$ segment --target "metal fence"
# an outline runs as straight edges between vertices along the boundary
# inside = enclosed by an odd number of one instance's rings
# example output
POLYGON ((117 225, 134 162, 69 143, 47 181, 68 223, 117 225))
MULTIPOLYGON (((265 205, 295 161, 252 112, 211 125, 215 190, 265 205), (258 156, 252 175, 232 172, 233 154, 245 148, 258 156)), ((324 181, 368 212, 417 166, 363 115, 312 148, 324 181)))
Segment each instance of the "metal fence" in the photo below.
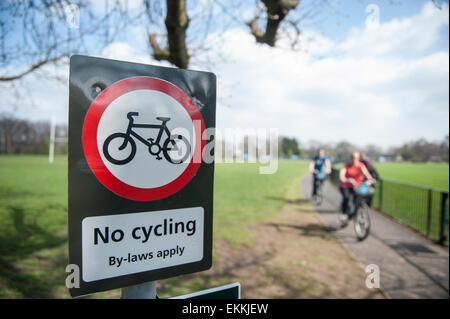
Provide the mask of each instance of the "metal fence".
MULTIPOLYGON (((384 178, 378 180, 375 186, 375 194, 372 203, 372 207, 392 217, 402 223, 422 233, 431 239, 443 245, 448 245, 449 234, 448 199, 448 192, 384 178)), ((339 170, 333 168, 330 178, 334 185, 339 186, 339 170)))

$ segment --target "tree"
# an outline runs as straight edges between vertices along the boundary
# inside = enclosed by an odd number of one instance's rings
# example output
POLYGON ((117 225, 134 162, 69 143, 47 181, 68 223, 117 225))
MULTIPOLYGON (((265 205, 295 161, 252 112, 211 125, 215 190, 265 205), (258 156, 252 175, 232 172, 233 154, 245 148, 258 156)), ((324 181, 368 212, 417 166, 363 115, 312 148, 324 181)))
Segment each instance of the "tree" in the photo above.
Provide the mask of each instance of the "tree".
POLYGON ((94 13, 88 0, 32 0, 28 1, 0 1, 0 24, 1 28, 0 41, 0 81, 6 82, 18 80, 31 73, 41 69, 46 65, 58 62, 65 57, 69 57, 72 53, 87 53, 88 49, 87 43, 91 42, 93 38, 102 38, 101 45, 106 45, 130 22, 125 14, 127 6, 120 1, 108 2, 113 7, 100 17, 94 13), (85 20, 90 22, 81 24, 79 22, 81 11, 85 20), (113 28, 109 23, 114 20, 113 28))
MULTIPOLYGON (((50 123, 45 121, 33 122, 17 118, 10 114, 0 114, 0 154, 47 154, 49 147, 48 147, 50 131, 50 123)), ((67 125, 58 125, 56 128, 56 136, 67 136, 67 125)), ((67 153, 67 143, 62 145, 57 145, 56 149, 57 153, 67 153)))
POLYGON ((350 158, 351 153, 358 150, 358 148, 354 145, 346 141, 342 141, 338 143, 337 143, 334 148, 335 160, 337 162, 348 161, 350 158))
POLYGON ((370 144, 365 147, 364 151, 371 160, 375 160, 379 158, 382 154, 382 151, 380 147, 376 145, 372 144, 370 144))
POLYGON ((284 156, 299 155, 303 155, 303 152, 300 150, 298 141, 295 139, 297 138, 280 137, 279 148, 279 155, 284 156))
MULTIPOLYGON (((257 42, 266 44, 270 46, 275 46, 278 32, 281 23, 284 21, 291 10, 295 10, 299 4, 300 0, 261 0, 265 7, 264 9, 266 13, 266 24, 264 33, 260 28, 258 24, 260 17, 259 12, 249 23, 249 27, 250 25, 252 35, 254 36, 257 42)), ((295 27, 296 24, 297 23, 291 22, 295 27)))
POLYGON ((55 63, 75 53, 95 54, 120 35, 124 36, 131 26, 146 26, 148 34, 148 44, 151 49, 151 55, 158 60, 165 60, 180 68, 188 68, 192 57, 208 50, 207 37, 212 32, 219 34, 228 28, 237 26, 247 28, 259 43, 275 46, 279 38, 290 38, 293 49, 299 40, 301 23, 319 14, 324 7, 331 6, 324 0, 313 1, 309 6, 300 6, 300 0, 249 0, 245 1, 229 0, 194 1, 188 0, 143 0, 132 6, 125 0, 116 0, 106 1, 104 10, 99 14, 98 1, 78 0, 30 0, 0 2, 0 71, 0 82, 15 81, 50 64, 55 63), (246 22, 245 12, 252 8, 256 12, 253 18, 246 22))
MULTIPOLYGON (((150 44, 153 49, 153 57, 158 60, 166 60, 179 67, 186 69, 189 65, 189 54, 186 42, 186 32, 189 25, 189 19, 186 8, 186 0, 166 0, 166 13, 165 24, 167 31, 167 40, 168 46, 164 49, 161 48, 156 39, 156 34, 152 32, 149 36, 149 40, 150 44)), ((150 7, 149 1, 145 1, 147 7, 150 7)))
POLYGON ((436 142, 430 142, 422 138, 418 140, 403 144, 403 145, 395 149, 395 152, 401 155, 404 160, 408 161, 419 162, 440 161, 444 161, 448 162, 449 158, 448 154, 449 150, 448 141, 448 136, 442 141, 436 142))

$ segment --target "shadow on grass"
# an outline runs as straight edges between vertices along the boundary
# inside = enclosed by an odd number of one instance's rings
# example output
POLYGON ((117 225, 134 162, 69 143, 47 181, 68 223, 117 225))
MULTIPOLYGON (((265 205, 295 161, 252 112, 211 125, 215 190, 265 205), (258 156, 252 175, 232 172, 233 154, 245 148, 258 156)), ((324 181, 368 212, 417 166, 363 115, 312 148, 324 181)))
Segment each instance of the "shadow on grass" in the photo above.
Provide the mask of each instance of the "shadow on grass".
POLYGON ((268 196, 267 199, 281 201, 286 204, 291 204, 299 206, 302 206, 297 208, 298 211, 304 213, 317 213, 332 214, 336 214, 340 211, 337 209, 323 209, 316 205, 315 208, 306 208, 304 204, 309 203, 310 205, 310 200, 308 199, 287 199, 282 197, 278 197, 268 196))
POLYGON ((168 279, 160 283, 162 284, 158 289, 158 294, 163 295, 172 294, 170 297, 181 295, 178 293, 173 294, 172 288, 182 286, 189 287, 189 291, 186 291, 181 294, 190 293, 231 283, 235 281, 240 271, 247 269, 254 269, 255 272, 261 272, 264 276, 264 280, 254 280, 247 277, 243 277, 241 282, 242 288, 242 294, 241 298, 256 298, 253 296, 247 296, 246 292, 272 286, 274 281, 278 287, 282 287, 282 293, 273 290, 273 298, 298 298, 301 296, 306 297, 323 298, 332 297, 327 293, 316 295, 311 295, 311 291, 317 283, 311 278, 303 278, 300 284, 291 280, 285 274, 284 270, 268 262, 276 256, 276 251, 267 252, 260 254, 254 253, 250 247, 244 245, 234 253, 239 253, 239 258, 227 258, 219 263, 210 271, 204 272, 200 274, 192 274, 168 279), (243 249, 247 253, 242 253, 243 249))
POLYGON ((67 263, 67 259, 64 253, 51 256, 40 257, 35 254, 41 250, 57 248, 67 243, 67 238, 63 238, 46 230, 34 223, 27 223, 25 220, 25 212, 22 207, 14 206, 8 206, 10 212, 9 216, 13 224, 14 228, 11 232, 0 234, 0 276, 4 285, 18 292, 25 298, 53 298, 52 291, 56 286, 61 286, 64 282, 65 274, 64 270, 67 263), (25 259, 32 266, 24 264, 25 259))
POLYGON ((4 186, 5 185, 0 185, 0 193, 3 201, 4 199, 5 201, 11 198, 22 198, 33 195, 34 194, 30 192, 22 189, 18 190, 13 188, 4 186))
POLYGON ((297 210, 302 213, 312 213, 329 214, 338 214, 339 212, 339 210, 333 209, 323 209, 317 208, 315 209, 301 208, 297 210))
MULTIPOLYGON (((275 260, 280 251, 272 247, 263 251, 254 249, 251 245, 243 244, 237 249, 230 249, 226 246, 220 249, 219 259, 213 262, 214 266, 211 270, 200 274, 193 274, 165 280, 158 289, 158 293, 162 295, 170 294, 172 296, 201 290, 231 283, 234 279, 241 278, 243 298, 255 298, 254 295, 247 296, 245 291, 256 291, 267 288, 271 292, 266 292, 273 298, 335 298, 335 293, 326 289, 320 289, 320 284, 314 278, 306 274, 300 278, 293 279, 280 264, 276 265, 270 260, 275 260), (174 289, 181 286, 189 287, 189 291, 174 293, 174 289), (250 276, 249 273, 260 273, 263 279, 250 276)), ((274 227, 278 232, 282 233, 289 229, 298 231, 300 236, 319 237, 325 240, 333 238, 332 232, 337 230, 313 223, 300 226, 287 223, 263 222, 265 226, 274 227)))
POLYGON ((282 201, 283 202, 286 204, 290 204, 299 205, 304 204, 310 202, 306 199, 288 199, 281 197, 269 196, 265 197, 270 200, 282 201))
MULTIPOLYGON (((336 298, 336 290, 323 289, 324 282, 318 282, 316 278, 307 272, 303 274, 299 272, 297 277, 293 278, 289 267, 302 267, 295 264, 289 264, 285 266, 271 262, 277 258, 278 251, 271 249, 267 250, 262 253, 257 253, 250 245, 242 245, 240 248, 231 252, 225 248, 223 253, 227 256, 220 256, 220 260, 213 262, 214 266, 211 270, 197 274, 192 274, 169 279, 159 282, 158 295, 171 297, 186 293, 190 293, 231 283, 237 280, 242 284, 242 298, 274 298, 286 298, 290 299, 305 298, 336 298), (188 287, 187 291, 173 293, 173 289, 181 286, 188 287), (253 273, 259 273, 260 277, 249 275, 253 273), (264 291, 264 296, 259 295, 260 291, 264 291)), ((313 224, 302 227, 291 227, 307 233, 311 236, 318 236, 322 237, 330 235, 329 231, 313 224)), ((267 225, 280 228, 292 226, 287 224, 267 223, 267 225)), ((377 292, 368 292, 365 298, 369 298, 377 292)))
POLYGON ((308 236, 319 237, 325 239, 331 238, 333 232, 337 231, 338 228, 330 226, 326 226, 319 224, 313 223, 305 225, 300 225, 302 226, 297 225, 277 223, 270 222, 265 224, 274 227, 279 231, 283 231, 283 228, 290 228, 299 231, 301 236, 308 236))

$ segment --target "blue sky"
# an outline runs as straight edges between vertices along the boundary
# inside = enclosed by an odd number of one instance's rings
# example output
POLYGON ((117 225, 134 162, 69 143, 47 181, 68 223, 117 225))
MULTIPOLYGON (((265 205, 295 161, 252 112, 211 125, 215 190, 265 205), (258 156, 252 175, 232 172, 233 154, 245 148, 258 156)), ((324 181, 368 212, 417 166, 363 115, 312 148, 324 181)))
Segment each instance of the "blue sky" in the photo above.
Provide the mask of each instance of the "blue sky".
MULTIPOLYGON (((224 32, 213 29, 205 42, 213 47, 207 55, 212 63, 203 63, 204 59, 193 58, 191 68, 199 70, 207 70, 216 73, 218 80, 217 128, 222 130, 228 127, 245 128, 278 128, 280 134, 296 137, 304 146, 314 140, 333 143, 345 140, 361 145, 376 144, 386 148, 422 137, 432 140, 441 140, 448 134, 449 98, 448 2, 436 1, 443 7, 440 11, 429 1, 329 1, 338 8, 335 13, 329 8, 312 22, 302 24, 300 50, 292 51, 282 38, 275 49, 256 44, 247 29, 233 25, 224 32), (372 12, 365 12, 369 5, 376 5, 380 22, 375 24, 368 19, 372 12), (216 59, 220 55, 226 59, 216 59)), ((47 120, 53 113, 59 122, 67 122, 67 85, 46 80, 42 74, 35 74, 26 78, 21 84, 33 98, 33 104, 26 99, 15 111, 17 115, 36 120, 47 120)), ((145 41, 147 28, 137 25, 129 29, 128 35, 119 37, 105 48, 92 48, 92 54, 108 58, 168 66, 151 58, 145 41)), ((8 88, 0 86, 3 103, 0 107, 0 112, 8 110, 14 97, 8 88)), ((68 78, 67 65, 45 68, 46 72, 68 78)), ((103 4, 96 2, 99 13, 103 4)), ((312 0, 306 0, 301 4, 307 6, 312 0)))
MULTIPOLYGON (((380 23, 386 22, 395 19, 400 19, 419 13, 425 1, 419 0, 349 0, 338 1, 338 13, 331 19, 322 24, 322 30, 327 32, 328 35, 336 40, 343 40, 350 29, 364 25, 366 18, 369 13, 366 10, 367 6, 371 4, 376 4, 379 8, 379 15, 380 23)), ((439 1, 436 3, 444 3, 444 1, 439 1)))
MULTIPOLYGON (((430 1, 416 0, 385 0, 381 1, 367 0, 364 1, 358 0, 349 1, 345 0, 340 3, 340 10, 348 15, 348 18, 343 18, 336 16, 335 20, 331 19, 328 23, 324 24, 324 28, 330 25, 327 31, 330 37, 336 40, 343 40, 351 29, 363 26, 368 14, 366 11, 367 6, 371 4, 376 4, 379 8, 379 14, 380 24, 385 23, 395 19, 407 18, 420 12, 424 4, 430 1), (336 26, 335 22, 340 25, 336 28, 332 26, 336 26)), ((436 43, 436 48, 447 49, 449 43, 448 39, 449 29, 448 28, 442 28, 442 40, 436 43)), ((448 6, 448 1, 437 0, 436 4, 440 6, 447 4, 448 6)))

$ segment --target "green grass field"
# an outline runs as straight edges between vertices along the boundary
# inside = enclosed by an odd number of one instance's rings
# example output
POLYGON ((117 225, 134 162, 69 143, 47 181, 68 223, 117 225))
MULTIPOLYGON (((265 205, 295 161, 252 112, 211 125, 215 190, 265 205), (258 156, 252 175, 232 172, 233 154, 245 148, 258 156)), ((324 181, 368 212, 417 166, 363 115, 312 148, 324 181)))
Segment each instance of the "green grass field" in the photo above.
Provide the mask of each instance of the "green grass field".
MULTIPOLYGON (((404 163, 390 162, 385 163, 373 163, 380 176, 384 178, 396 180, 403 182, 410 183, 426 187, 434 188, 446 191, 448 192, 449 188, 449 163, 412 163, 408 162, 404 163)), ((336 164, 335 168, 341 168, 343 164, 336 164)))
POLYGON ((387 178, 415 184, 427 187, 430 187, 447 191, 449 190, 449 167, 448 163, 375 163, 375 167, 381 176, 387 178))
MULTIPOLYGON (((67 258, 67 157, 56 157, 54 164, 49 164, 46 156, 0 156, 0 298, 69 298, 65 285, 67 258)), ((234 244, 252 241, 252 235, 248 227, 251 223, 271 218, 283 207, 286 198, 295 193, 299 194, 298 184, 301 178, 307 171, 307 162, 293 161, 280 161, 277 173, 272 175, 259 175, 257 164, 217 164, 215 172, 214 212, 214 237, 227 240, 234 244)), ((110 296, 105 292, 93 295, 97 298, 106 298, 110 296)))
POLYGON ((277 174, 269 175, 262 175, 258 174, 259 167, 255 164, 220 164, 216 165, 215 173, 214 206, 214 234, 233 243, 239 243, 251 241, 252 234, 247 230, 247 225, 252 222, 266 220, 272 217, 282 208, 285 203, 285 199, 290 196, 292 192, 299 192, 299 185, 301 177, 306 175, 308 162, 290 161, 280 161, 277 174))

